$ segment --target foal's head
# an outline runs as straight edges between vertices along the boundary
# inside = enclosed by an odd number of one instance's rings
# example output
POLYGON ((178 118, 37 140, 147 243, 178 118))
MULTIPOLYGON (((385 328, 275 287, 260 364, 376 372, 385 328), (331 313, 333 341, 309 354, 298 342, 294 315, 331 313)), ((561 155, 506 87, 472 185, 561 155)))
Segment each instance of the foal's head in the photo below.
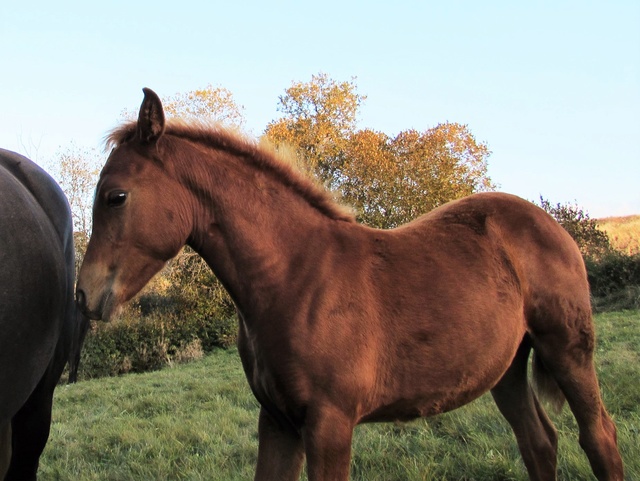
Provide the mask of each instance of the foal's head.
POLYGON ((93 230, 78 280, 77 297, 80 306, 91 318, 109 320, 117 307, 137 293, 166 262, 177 254, 186 241, 191 229, 184 191, 170 174, 170 167, 164 163, 162 152, 165 121, 161 101, 153 91, 145 89, 145 97, 141 106, 137 123, 116 131, 109 140, 115 145, 101 173, 96 190, 93 211, 93 230))
POLYGON ((271 215, 282 211, 283 197, 288 200, 285 224, 297 223, 293 219, 321 219, 354 222, 352 212, 337 204, 331 195, 283 161, 273 151, 223 129, 212 129, 197 125, 169 124, 166 130, 163 108, 158 96, 149 89, 144 89, 145 94, 137 121, 116 129, 109 138, 109 143, 114 147, 101 173, 96 190, 93 212, 93 231, 78 279, 77 298, 80 308, 91 318, 108 320, 119 306, 134 295, 189 241, 201 244, 204 236, 211 242, 209 226, 225 220, 232 222, 230 210, 211 200, 213 193, 235 204, 234 212, 251 217, 248 222, 234 222, 239 226, 254 225, 254 216, 270 226, 265 208, 271 215), (261 216, 255 214, 253 208, 261 210, 261 216))

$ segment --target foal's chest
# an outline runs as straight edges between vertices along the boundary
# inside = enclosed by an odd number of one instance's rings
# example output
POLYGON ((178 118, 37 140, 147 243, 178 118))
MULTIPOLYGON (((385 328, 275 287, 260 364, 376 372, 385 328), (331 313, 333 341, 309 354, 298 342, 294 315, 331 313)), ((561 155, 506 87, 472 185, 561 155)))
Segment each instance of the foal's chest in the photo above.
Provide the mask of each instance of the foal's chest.
MULTIPOLYGON (((304 415, 304 402, 301 398, 304 383, 299 378, 299 374, 290 362, 285 350, 272 349, 267 352, 261 351, 244 331, 239 337, 238 347, 246 377, 254 395, 263 408, 278 422, 299 428, 302 424, 304 415)), ((241 333, 245 330, 241 328, 241 333)))

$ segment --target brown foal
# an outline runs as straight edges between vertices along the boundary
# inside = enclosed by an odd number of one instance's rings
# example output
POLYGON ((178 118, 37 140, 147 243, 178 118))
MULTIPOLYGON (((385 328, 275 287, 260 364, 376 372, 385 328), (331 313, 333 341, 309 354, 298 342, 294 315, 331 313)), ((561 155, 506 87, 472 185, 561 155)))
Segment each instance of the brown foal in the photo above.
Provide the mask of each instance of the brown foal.
POLYGON ((265 148, 222 129, 165 122, 163 108, 156 94, 146 88, 138 121, 120 127, 109 137, 113 147, 96 189, 93 232, 79 277, 77 296, 80 305, 92 318, 107 320, 187 243, 206 260, 233 298, 240 318, 239 351, 249 384, 261 405, 256 480, 298 480, 305 457, 310 481, 348 480, 352 433, 358 423, 409 419, 445 412, 464 405, 490 390, 499 408, 512 427, 531 481, 556 480, 557 433, 526 377, 531 350, 537 391, 560 404, 566 398, 578 422, 581 444, 599 481, 623 480, 623 468, 616 441, 616 429, 602 403, 593 363, 594 335, 587 278, 582 257, 571 237, 543 210, 517 197, 496 193, 479 194, 447 204, 402 227, 384 231, 360 225, 325 192, 265 148))

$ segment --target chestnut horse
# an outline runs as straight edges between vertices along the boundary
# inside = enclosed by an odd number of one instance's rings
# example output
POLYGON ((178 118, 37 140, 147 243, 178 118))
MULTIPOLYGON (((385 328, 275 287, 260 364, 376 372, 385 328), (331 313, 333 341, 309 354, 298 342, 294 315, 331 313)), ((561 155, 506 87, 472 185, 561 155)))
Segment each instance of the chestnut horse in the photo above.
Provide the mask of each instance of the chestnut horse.
POLYGON ((557 433, 526 378, 529 354, 534 351, 534 376, 540 389, 558 402, 566 398, 579 424, 581 444, 598 480, 623 480, 623 466, 617 447, 615 426, 603 406, 593 364, 594 336, 587 279, 582 257, 571 237, 543 210, 517 197, 496 193, 479 194, 447 204, 406 225, 392 230, 379 230, 360 225, 324 191, 284 162, 271 150, 219 128, 165 122, 162 104, 157 95, 147 88, 137 121, 114 130, 108 140, 113 149, 100 175, 95 197, 93 232, 79 276, 76 301, 90 318, 108 320, 187 243, 204 258, 234 299, 240 318, 239 351, 248 382, 261 406, 256 480, 298 480, 306 456, 309 481, 349 479, 352 431, 361 422, 404 420, 437 414, 460 407, 490 390, 499 408, 512 427, 531 480, 556 480, 557 433))
POLYGON ((78 322, 82 317, 75 307, 74 298, 75 271, 72 220, 66 197, 52 178, 26 157, 0 149, 0 442, 0 480, 35 481, 40 457, 49 435, 53 394, 74 343, 78 342, 78 322))

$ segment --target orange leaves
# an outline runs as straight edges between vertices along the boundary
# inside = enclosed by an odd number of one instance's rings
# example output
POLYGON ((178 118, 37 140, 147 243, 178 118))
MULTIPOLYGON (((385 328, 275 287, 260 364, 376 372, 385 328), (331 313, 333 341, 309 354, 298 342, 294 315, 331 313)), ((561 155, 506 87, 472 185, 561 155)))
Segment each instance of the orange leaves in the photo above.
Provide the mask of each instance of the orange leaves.
POLYGON ((167 99, 163 99, 164 109, 168 116, 188 120, 220 122, 229 125, 240 126, 245 122, 242 114, 243 108, 235 103, 232 93, 228 89, 220 87, 214 87, 209 84, 206 88, 175 95, 167 99))
POLYGON ((465 124, 444 123, 423 132, 412 130, 403 131, 395 137, 369 129, 356 130, 357 109, 365 97, 356 93, 355 78, 348 82, 337 82, 322 74, 317 74, 308 83, 298 82, 293 84, 280 99, 283 118, 268 125, 264 135, 277 146, 285 144, 297 150, 299 158, 324 182, 333 189, 340 190, 344 199, 357 209, 361 221, 377 227, 395 227, 450 200, 465 196, 476 191, 491 190, 494 186, 487 174, 487 160, 490 154, 486 144, 477 142, 465 124))
POLYGON ((406 222, 450 200, 468 195, 476 191, 489 189, 493 186, 486 174, 488 151, 485 145, 477 143, 466 127, 458 124, 444 124, 421 133, 415 130, 404 131, 392 138, 383 133, 367 130, 355 132, 350 138, 344 157, 341 185, 346 198, 352 200, 361 213, 360 218, 365 222, 380 227, 393 227, 406 222))

